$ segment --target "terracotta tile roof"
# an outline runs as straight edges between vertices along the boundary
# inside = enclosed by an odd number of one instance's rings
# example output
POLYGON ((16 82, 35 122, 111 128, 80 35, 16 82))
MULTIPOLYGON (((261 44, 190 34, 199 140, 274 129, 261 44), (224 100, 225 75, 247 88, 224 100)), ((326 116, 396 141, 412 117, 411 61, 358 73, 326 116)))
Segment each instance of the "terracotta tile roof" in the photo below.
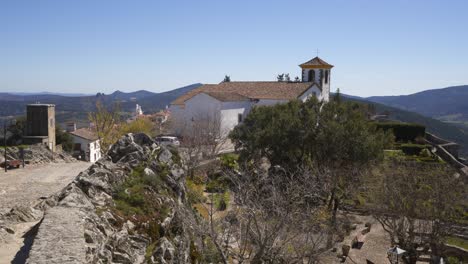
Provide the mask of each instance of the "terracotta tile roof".
POLYGON ((75 136, 79 137, 92 141, 94 141, 98 139, 97 135, 94 130, 92 130, 88 128, 81 128, 71 132, 69 133, 75 136))
POLYGON ((300 65, 300 67, 309 67, 326 68, 330 68, 334 67, 334 66, 326 62, 318 57, 316 57, 300 65))
POLYGON ((208 91, 206 92, 202 92, 212 97, 224 102, 231 101, 244 101, 249 99, 249 98, 239 94, 235 92, 224 92, 212 91, 208 91))
POLYGON ((206 93, 222 101, 237 101, 241 99, 261 99, 284 100, 290 100, 298 98, 302 94, 311 87, 315 83, 309 82, 224 82, 219 84, 207 84, 193 90, 181 96, 171 103, 174 105, 183 105, 189 99, 202 92, 206 93))

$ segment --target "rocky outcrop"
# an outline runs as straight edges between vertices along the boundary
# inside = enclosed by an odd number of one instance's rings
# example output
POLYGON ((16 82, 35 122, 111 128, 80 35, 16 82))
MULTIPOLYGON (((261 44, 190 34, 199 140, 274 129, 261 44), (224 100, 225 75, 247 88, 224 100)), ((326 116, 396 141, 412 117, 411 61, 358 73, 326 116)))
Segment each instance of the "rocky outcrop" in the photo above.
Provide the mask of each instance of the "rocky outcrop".
MULTIPOLYGON (((45 145, 41 144, 31 145, 24 148, 24 160, 30 164, 44 164, 51 163, 76 162, 76 159, 69 154, 63 151, 57 152, 53 152, 48 149, 45 145)), ((14 159, 21 160, 20 150, 18 147, 8 147, 7 152, 7 158, 10 160, 14 159)), ((0 162, 3 162, 4 159, 2 155, 0 158, 0 162)))
POLYGON ((177 164, 173 151, 157 145, 146 134, 128 134, 120 139, 110 149, 108 154, 85 171, 79 174, 75 180, 60 192, 39 204, 37 208, 46 210, 26 263, 190 263, 190 252, 194 237, 192 228, 194 221, 191 208, 186 206, 185 197, 184 175, 181 164, 177 164), (140 194, 146 199, 137 200, 140 194), (125 196, 130 201, 120 199, 125 196), (135 184, 140 179, 142 183, 135 184))

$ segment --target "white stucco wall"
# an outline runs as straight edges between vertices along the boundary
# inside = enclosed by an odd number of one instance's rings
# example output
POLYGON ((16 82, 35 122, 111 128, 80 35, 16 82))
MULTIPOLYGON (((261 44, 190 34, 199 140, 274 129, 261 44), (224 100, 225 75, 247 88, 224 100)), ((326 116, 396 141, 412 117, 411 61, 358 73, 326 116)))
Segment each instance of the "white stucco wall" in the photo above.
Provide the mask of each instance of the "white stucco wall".
POLYGON ((185 130, 190 129, 191 123, 197 120, 204 119, 210 119, 212 120, 220 117, 221 103, 220 101, 208 95, 203 93, 199 93, 190 99, 186 101, 184 107, 177 105, 171 105, 170 108, 171 114, 173 121, 174 132, 177 134, 181 133, 185 130))
POLYGON ((239 124, 239 114, 243 115, 241 116, 243 121, 247 115, 250 111, 251 107, 251 101, 239 101, 237 102, 222 102, 221 113, 221 127, 222 131, 221 132, 223 136, 227 136, 227 135, 233 128, 239 124))
MULTIPOLYGON (((220 124, 221 134, 225 136, 236 126, 239 124, 239 114, 242 114, 242 119, 243 121, 254 106, 269 106, 281 103, 287 103, 289 100, 282 100, 262 99, 257 101, 245 100, 247 101, 222 102, 204 93, 200 93, 185 102, 185 106, 171 105, 170 109, 176 135, 179 134, 190 127, 192 123, 198 119, 210 116, 210 118, 220 118, 220 124)), ((328 93, 322 93, 318 87, 314 85, 305 92, 299 99, 304 101, 311 97, 315 93, 319 100, 323 100, 328 101, 328 93)))
POLYGON ((321 91, 318 87, 318 86, 314 84, 312 87, 311 87, 299 97, 300 100, 304 102, 308 99, 315 94, 315 95, 318 99, 319 100, 324 100, 324 99, 323 95, 321 91))
POLYGON ((87 156, 86 160, 93 163, 97 161, 101 156, 99 141, 100 140, 92 141, 70 134, 72 136, 73 142, 74 144, 78 144, 77 143, 81 145, 81 150, 85 152, 87 156))

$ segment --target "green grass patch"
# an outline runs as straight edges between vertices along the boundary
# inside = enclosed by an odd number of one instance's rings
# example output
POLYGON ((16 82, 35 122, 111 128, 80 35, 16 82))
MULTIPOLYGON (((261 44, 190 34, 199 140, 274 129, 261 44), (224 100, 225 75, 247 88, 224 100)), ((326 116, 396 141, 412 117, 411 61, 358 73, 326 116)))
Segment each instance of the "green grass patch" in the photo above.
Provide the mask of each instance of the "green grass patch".
POLYGON ((463 238, 453 237, 448 237, 446 240, 446 242, 447 244, 457 246, 466 250, 468 250, 468 240, 462 239, 463 238))
POLYGON ((152 255, 154 250, 155 250, 157 242, 154 242, 147 246, 149 247, 146 248, 145 257, 145 258, 147 261, 150 260, 150 259, 152 255))
MULTIPOLYGON (((18 145, 14 146, 7 146, 7 150, 9 148, 15 147, 16 148, 20 148, 27 149, 31 146, 27 145, 18 145)), ((0 146, 0 149, 5 149, 5 146, 1 145, 3 146, 0 146)))
POLYGON ((203 184, 198 184, 194 181, 190 179, 186 179, 187 193, 187 198, 190 204, 194 204, 204 202, 206 201, 206 197, 203 194, 204 188, 205 190, 205 185, 203 184))
POLYGON ((141 165, 133 170, 124 183, 116 187, 116 191, 113 196, 115 206, 111 209, 123 219, 117 225, 122 225, 128 220, 134 223, 138 232, 145 233, 154 241, 158 240, 161 234, 160 223, 169 213, 169 208, 164 204, 157 203, 159 197, 170 194, 159 174, 147 175, 144 171, 145 166, 141 165))

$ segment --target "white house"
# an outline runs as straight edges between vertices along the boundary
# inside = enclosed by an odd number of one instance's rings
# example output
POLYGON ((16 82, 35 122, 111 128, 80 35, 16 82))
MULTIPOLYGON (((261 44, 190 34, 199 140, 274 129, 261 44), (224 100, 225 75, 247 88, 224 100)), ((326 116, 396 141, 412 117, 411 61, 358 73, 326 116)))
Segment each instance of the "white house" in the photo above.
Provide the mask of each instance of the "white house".
POLYGON ((170 107, 171 115, 175 123, 187 125, 202 119, 218 119, 221 134, 226 134, 230 131, 243 120, 254 106, 267 105, 272 105, 280 103, 284 103, 296 99, 304 101, 313 96, 328 103, 330 92, 330 71, 333 66, 316 57, 300 65, 302 72, 302 81, 298 82, 285 81, 271 82, 224 82, 217 84, 207 84, 186 93, 172 102, 170 107))
POLYGON ((88 128, 81 128, 69 132, 73 139, 74 146, 73 149, 73 154, 75 157, 79 157, 84 160, 95 163, 101 156, 100 146, 98 138, 96 134, 92 129, 88 128))

